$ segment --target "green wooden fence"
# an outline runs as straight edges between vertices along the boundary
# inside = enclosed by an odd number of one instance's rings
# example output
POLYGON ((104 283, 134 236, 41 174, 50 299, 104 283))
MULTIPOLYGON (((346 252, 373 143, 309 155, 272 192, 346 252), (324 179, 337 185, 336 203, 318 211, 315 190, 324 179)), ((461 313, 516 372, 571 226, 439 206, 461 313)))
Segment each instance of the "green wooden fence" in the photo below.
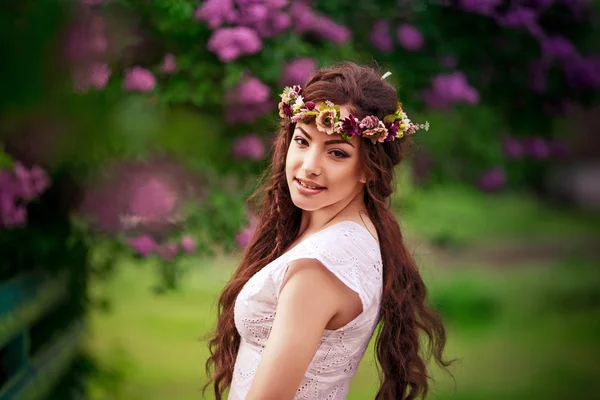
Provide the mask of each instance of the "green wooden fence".
POLYGON ((67 371, 79 349, 83 330, 83 323, 79 319, 56 323, 55 315, 60 315, 60 310, 69 296, 68 276, 64 275, 50 277, 31 272, 0 283, 0 400, 30 400, 45 399, 67 371))

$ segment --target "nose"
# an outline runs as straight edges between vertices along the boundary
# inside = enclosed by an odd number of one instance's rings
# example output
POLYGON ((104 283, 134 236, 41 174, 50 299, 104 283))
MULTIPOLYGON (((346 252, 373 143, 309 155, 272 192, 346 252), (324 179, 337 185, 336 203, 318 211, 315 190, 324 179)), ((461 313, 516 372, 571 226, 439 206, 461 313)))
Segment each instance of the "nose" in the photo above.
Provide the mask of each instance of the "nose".
POLYGON ((313 149, 308 150, 304 154, 303 164, 302 168, 304 173, 308 176, 313 175, 317 176, 321 174, 321 158, 320 153, 316 147, 317 146, 313 146, 313 149))

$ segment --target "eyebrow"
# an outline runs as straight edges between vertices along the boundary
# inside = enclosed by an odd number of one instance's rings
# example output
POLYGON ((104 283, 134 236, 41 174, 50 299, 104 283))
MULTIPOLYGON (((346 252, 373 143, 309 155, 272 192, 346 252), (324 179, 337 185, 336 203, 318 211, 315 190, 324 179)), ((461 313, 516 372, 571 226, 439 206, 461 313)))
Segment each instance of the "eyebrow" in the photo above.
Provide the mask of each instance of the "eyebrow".
MULTIPOLYGON (((353 147, 355 146, 347 140, 341 139, 332 139, 334 140, 329 140, 325 142, 325 145, 336 144, 348 144, 353 147)), ((301 127, 298 126, 296 129, 299 129, 304 135, 308 137, 309 140, 313 140, 309 133, 301 127)))

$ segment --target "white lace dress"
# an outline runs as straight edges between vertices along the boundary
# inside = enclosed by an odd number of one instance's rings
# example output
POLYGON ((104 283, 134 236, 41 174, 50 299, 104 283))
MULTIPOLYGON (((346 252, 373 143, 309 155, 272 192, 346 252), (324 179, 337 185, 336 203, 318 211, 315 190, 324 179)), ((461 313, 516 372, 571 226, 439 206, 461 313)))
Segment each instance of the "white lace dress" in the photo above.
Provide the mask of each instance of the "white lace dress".
POLYGON ((346 400, 349 386, 376 326, 382 294, 382 260, 378 243, 363 226, 351 221, 343 221, 330 226, 308 237, 289 251, 267 265, 247 282, 237 297, 234 309, 235 325, 242 339, 236 361, 228 400, 244 400, 251 385, 264 349, 267 343, 275 315, 280 290, 285 273, 290 262, 297 259, 316 258, 345 284, 359 295, 363 306, 363 312, 351 322, 336 330, 325 330, 315 354, 306 372, 294 400, 346 400))

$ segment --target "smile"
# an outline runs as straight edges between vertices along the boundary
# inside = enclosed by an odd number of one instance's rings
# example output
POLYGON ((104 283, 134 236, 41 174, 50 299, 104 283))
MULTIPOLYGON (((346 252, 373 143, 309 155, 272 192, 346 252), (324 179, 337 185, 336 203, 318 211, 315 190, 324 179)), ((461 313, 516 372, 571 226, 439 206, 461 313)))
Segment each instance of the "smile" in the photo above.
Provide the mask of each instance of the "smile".
POLYGON ((305 194, 312 195, 320 193, 327 188, 319 186, 314 185, 310 185, 296 178, 295 177, 294 181, 300 193, 305 194))

